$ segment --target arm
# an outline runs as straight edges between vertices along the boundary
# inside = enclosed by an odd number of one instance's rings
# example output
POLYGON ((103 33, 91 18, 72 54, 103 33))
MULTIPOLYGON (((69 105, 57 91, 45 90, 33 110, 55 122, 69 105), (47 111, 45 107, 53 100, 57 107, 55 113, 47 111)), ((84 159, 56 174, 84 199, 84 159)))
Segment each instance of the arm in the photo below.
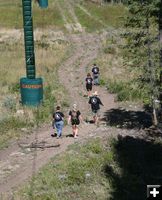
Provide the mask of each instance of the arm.
POLYGON ((64 121, 64 115, 65 114, 61 113, 62 120, 64 121))
POLYGON ((80 122, 83 123, 83 119, 80 113, 79 118, 80 122))
POLYGON ((71 116, 70 114, 67 121, 68 125, 69 125, 71 120, 71 116))
POLYGON ((99 104, 103 106, 104 106, 100 99, 99 100, 99 104))

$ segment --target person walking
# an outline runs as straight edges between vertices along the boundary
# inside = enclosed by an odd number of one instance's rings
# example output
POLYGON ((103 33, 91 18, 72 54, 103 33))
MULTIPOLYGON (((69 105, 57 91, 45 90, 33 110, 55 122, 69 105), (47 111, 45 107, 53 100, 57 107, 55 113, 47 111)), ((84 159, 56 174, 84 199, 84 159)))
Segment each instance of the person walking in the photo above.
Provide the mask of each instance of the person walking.
POLYGON ((77 139, 78 135, 79 126, 80 122, 84 121, 82 119, 81 112, 77 109, 77 105, 75 104, 73 104, 73 106, 72 110, 69 111, 68 124, 70 124, 71 122, 72 128, 72 132, 75 139, 76 137, 77 139))
POLYGON ((104 106, 103 105, 103 104, 98 96, 98 92, 96 90, 90 98, 88 103, 91 105, 91 108, 93 115, 94 113, 93 120, 96 125, 99 125, 100 111, 100 105, 104 106))
POLYGON ((93 78, 92 78, 90 73, 88 73, 86 79, 85 78, 86 84, 86 88, 88 97, 92 96, 91 95, 92 87, 93 82, 93 78))
POLYGON ((94 63, 92 67, 93 78, 94 84, 95 85, 99 85, 99 73, 100 75, 99 67, 94 63))
POLYGON ((57 105, 56 110, 53 114, 53 128, 55 128, 57 132, 57 138, 60 138, 62 136, 62 132, 64 124, 64 114, 60 111, 61 107, 59 105, 58 107, 57 105))

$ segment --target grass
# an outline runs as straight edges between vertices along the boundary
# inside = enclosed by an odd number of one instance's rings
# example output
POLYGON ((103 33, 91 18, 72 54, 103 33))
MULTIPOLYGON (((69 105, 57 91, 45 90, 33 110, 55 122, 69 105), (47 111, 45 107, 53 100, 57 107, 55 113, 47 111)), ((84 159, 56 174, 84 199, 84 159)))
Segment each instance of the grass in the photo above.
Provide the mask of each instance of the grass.
MULTIPOLYGON (((89 16, 78 7, 76 2, 74 0, 74 5, 73 3, 75 14, 78 18, 80 23, 87 28, 88 31, 94 31, 99 30, 105 28, 103 24, 101 24, 100 19, 107 26, 121 27, 122 21, 120 17, 124 15, 126 11, 123 6, 119 5, 114 5, 96 6, 97 5, 86 1, 82 4, 85 9, 90 13, 91 17, 89 16)), ((45 28, 51 27, 55 27, 56 29, 60 29, 65 31, 64 22, 63 18, 56 5, 56 4, 55 0, 49 0, 49 4, 48 8, 44 9, 40 8, 37 3, 32 3, 33 17, 33 19, 34 27, 45 28)), ((1 29, 2 27, 7 28, 23 28, 22 9, 22 4, 19 0, 15 0, 13 4, 13 0, 9 0, 6 2, 5 0, 1 0, 0 7, 1 14, 0 19, 1 29), (7 11, 8 15, 6 17, 6 13, 7 11)), ((70 13, 66 8, 66 4, 64 0, 60 0, 59 3, 63 10, 65 17, 66 18, 68 23, 74 23, 75 21, 70 13)))
POLYGON ((110 26, 115 27, 121 27, 122 23, 121 16, 123 16, 125 13, 126 12, 123 6, 118 6, 120 5, 115 6, 109 5, 110 4, 103 6, 95 6, 97 5, 87 1, 82 4, 82 8, 76 5, 75 8, 75 12, 82 26, 86 28, 86 30, 90 32, 102 30, 103 29, 110 26))
POLYGON ((110 186, 106 182, 105 178, 102 171, 104 160, 107 160, 108 164, 113 158, 112 152, 105 154, 105 147, 100 140, 96 139, 96 140, 92 141, 85 145, 73 145, 67 152, 62 155, 57 156, 57 158, 53 159, 50 163, 39 172, 38 176, 34 177, 32 182, 23 190, 17 195, 21 195, 22 199, 30 199, 32 195, 33 199, 45 200, 48 199, 67 199, 67 200, 72 198, 77 199, 89 199, 93 198, 98 199, 104 199, 106 192, 106 188, 104 188, 105 185, 110 186), (32 191, 31 188, 31 183, 32 185, 32 191))
MULTIPOLYGON (((50 27, 52 26, 56 28, 63 29, 64 31, 64 24, 61 16, 58 10, 55 5, 55 3, 51 0, 49 0, 49 5, 47 9, 41 9, 36 2, 32 4, 33 15, 33 19, 34 27, 50 27)), ((10 28, 21 28, 23 27, 22 8, 22 4, 19 0, 15 0, 13 4, 13 2, 12 0, 8 0, 7 3, 5 0, 1 0, 0 7, 1 14, 0 19, 0 21, 1 27, 10 28), (8 15, 5 14, 8 13, 8 15)))
POLYGON ((115 200, 119 199, 124 200, 134 200, 138 199, 143 200, 146 198, 146 186, 149 182, 156 185, 162 174, 162 160, 161 156, 162 144, 158 142, 149 142, 136 138, 128 136, 123 137, 121 136, 117 139, 108 138, 100 139, 94 139, 84 144, 76 144, 72 146, 64 153, 51 160, 51 162, 40 170, 38 174, 23 188, 16 193, 14 197, 15 200, 19 199, 20 196, 22 200, 34 199, 37 200, 47 200, 51 199, 56 200, 68 200, 72 199, 89 200, 93 199, 106 200, 106 199, 115 200))
POLYGON ((93 17, 88 16, 78 7, 75 8, 75 13, 76 13, 80 23, 82 26, 83 27, 85 27, 86 31, 91 32, 102 29, 103 27, 103 25, 97 21, 92 18, 93 17))
MULTIPOLYGON (((68 106, 67 94, 63 87, 59 82, 57 72, 59 66, 69 55, 71 47, 67 42, 63 40, 59 40, 59 42, 49 43, 45 36, 44 37, 45 32, 40 32, 35 34, 36 41, 35 43, 36 71, 37 77, 42 77, 44 82, 44 100, 43 105, 39 107, 39 111, 36 109, 31 108, 23 107, 19 104, 20 98, 19 89, 19 82, 20 78, 26 75, 25 68, 24 48, 22 43, 23 39, 18 41, 11 38, 1 42, 0 53, 1 66, 0 71, 0 76, 1 80, 0 85, 0 104, 1 102, 0 111, 1 111, 0 118, 0 124, 1 128, 0 133, 0 147, 5 147, 7 144, 7 140, 19 137, 22 133, 21 128, 27 127, 29 129, 37 124, 41 124, 50 120, 50 117, 54 107, 57 103, 61 105, 68 106), (41 34, 43 38, 41 41, 37 40, 37 35, 41 34), (25 113, 20 116, 16 113, 21 110, 25 113)), ((15 34, 15 32, 12 33, 15 34)))

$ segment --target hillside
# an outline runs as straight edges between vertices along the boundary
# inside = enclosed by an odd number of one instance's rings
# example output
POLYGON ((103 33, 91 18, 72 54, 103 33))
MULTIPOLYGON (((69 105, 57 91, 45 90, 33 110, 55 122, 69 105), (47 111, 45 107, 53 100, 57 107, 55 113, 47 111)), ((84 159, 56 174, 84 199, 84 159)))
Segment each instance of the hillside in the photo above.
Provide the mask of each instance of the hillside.
POLYGON ((151 131, 152 120, 150 113, 144 109, 142 100, 136 97, 137 90, 136 85, 128 94, 129 84, 136 74, 130 73, 123 63, 122 51, 120 47, 123 43, 121 36, 123 29, 123 16, 128 12, 122 4, 107 4, 101 5, 85 0, 49 0, 49 8, 42 11, 34 1, 33 4, 33 12, 35 45, 36 67, 37 77, 43 77, 44 85, 44 101, 42 105, 36 108, 25 107, 20 104, 19 81, 21 76, 25 76, 23 29, 22 28, 22 7, 20 1, 2 0, 0 4, 0 23, 1 27, 0 34, 0 74, 1 78, 0 97, 0 158, 0 195, 2 200, 14 199, 19 200, 62 200, 79 199, 86 200, 96 199, 129 200, 146 199, 146 184, 156 184, 161 178, 161 133, 159 129, 155 138, 151 131), (101 120, 99 126, 91 123, 93 117, 86 94, 85 81, 87 73, 91 71, 93 62, 100 66, 100 86, 93 86, 93 92, 97 90, 104 106, 101 107, 101 120), (65 125, 62 139, 56 139, 51 124, 52 113, 56 106, 60 104, 65 115, 65 125), (83 117, 83 121, 79 129, 79 137, 75 140, 71 135, 72 129, 67 124, 68 113, 74 103, 76 103, 83 117), (10 13, 7 17, 6 12, 10 13))

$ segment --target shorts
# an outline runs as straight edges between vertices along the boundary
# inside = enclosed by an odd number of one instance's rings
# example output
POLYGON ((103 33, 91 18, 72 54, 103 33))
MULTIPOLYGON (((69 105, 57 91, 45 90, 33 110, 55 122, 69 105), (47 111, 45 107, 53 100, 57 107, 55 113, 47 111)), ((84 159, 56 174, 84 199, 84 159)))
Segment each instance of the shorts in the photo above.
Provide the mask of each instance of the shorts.
POLYGON ((80 123, 80 121, 78 120, 72 120, 71 123, 71 125, 79 125, 80 123))
POLYGON ((99 117, 100 115, 100 109, 96 110, 92 110, 92 113, 96 115, 95 116, 99 117))
POLYGON ((86 84, 86 87, 87 91, 91 91, 92 89, 92 84, 86 84))

